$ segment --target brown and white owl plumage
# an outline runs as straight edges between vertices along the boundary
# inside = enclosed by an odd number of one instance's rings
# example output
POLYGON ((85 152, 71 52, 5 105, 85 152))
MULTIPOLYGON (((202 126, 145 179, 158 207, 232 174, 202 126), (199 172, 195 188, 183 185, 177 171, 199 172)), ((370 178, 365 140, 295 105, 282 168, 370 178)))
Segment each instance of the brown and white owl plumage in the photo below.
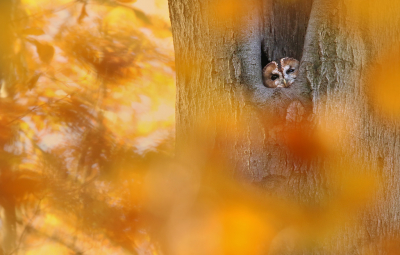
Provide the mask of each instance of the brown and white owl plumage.
POLYGON ((285 80, 286 80, 288 86, 292 85, 295 80, 297 77, 299 70, 299 61, 293 58, 285 57, 280 60, 281 67, 281 71, 285 80))
POLYGON ((277 63, 273 61, 269 63, 263 68, 263 82, 265 86, 271 88, 282 87, 286 87, 284 79, 282 74, 277 63))
POLYGON ((263 72, 263 82, 265 86, 271 88, 284 87, 288 87, 293 84, 293 83, 297 77, 298 73, 299 65, 299 61, 293 58, 285 57, 280 60, 280 68, 275 61, 270 62, 264 67, 263 72))

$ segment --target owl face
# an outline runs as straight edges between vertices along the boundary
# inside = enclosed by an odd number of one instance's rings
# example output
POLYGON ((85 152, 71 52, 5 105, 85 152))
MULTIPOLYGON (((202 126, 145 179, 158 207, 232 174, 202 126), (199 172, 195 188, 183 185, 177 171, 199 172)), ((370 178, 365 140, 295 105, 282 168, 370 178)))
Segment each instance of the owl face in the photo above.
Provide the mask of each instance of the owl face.
POLYGON ((280 71, 278 65, 275 61, 272 61, 265 66, 263 70, 263 82, 265 86, 271 88, 282 87, 286 87, 285 83, 286 83, 281 72, 280 71))
POLYGON ((286 81, 288 85, 288 86, 292 85, 296 78, 298 74, 299 70, 299 61, 295 59, 286 57, 287 58, 282 58, 280 61, 281 65, 281 69, 283 76, 283 77, 286 81))

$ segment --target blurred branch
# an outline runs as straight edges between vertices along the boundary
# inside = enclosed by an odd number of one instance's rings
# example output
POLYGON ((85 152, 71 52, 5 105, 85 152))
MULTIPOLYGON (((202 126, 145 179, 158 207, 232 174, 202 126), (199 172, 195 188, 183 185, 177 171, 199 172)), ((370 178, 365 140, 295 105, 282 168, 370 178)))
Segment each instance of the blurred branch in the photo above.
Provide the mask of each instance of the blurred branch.
POLYGON ((3 248, 6 254, 8 254, 10 250, 14 250, 16 238, 16 222, 17 220, 16 215, 16 211, 15 202, 12 198, 7 200, 7 198, 2 201, 2 205, 4 209, 4 216, 5 216, 3 221, 4 229, 3 248))
MULTIPOLYGON (((30 226, 32 222, 38 215, 40 211, 40 205, 43 199, 44 198, 41 198, 38 203, 35 209, 34 213, 30 219, 29 219, 28 223, 26 223, 24 228, 21 234, 17 245, 15 249, 10 254, 10 255, 16 253, 17 253, 21 246, 23 241, 24 236, 28 233, 28 226, 30 226)), ((21 221, 17 221, 18 224, 25 224, 21 221)))
MULTIPOLYGON (((25 227, 26 232, 32 232, 38 235, 43 236, 52 241, 60 244, 66 247, 71 250, 76 254, 84 254, 84 252, 79 248, 73 244, 72 243, 68 243, 65 241, 59 236, 55 234, 49 234, 36 228, 31 224, 26 224, 25 227)), ((25 224, 22 221, 18 221, 18 224, 23 225, 25 224)))
MULTIPOLYGON (((53 206, 60 211, 68 213, 65 208, 70 208, 72 214, 77 213, 84 227, 82 229, 84 233, 89 233, 93 231, 96 233, 103 233, 110 241, 136 255, 135 244, 132 238, 137 234, 139 215, 138 208, 134 205, 130 204, 126 206, 121 205, 117 206, 109 204, 107 199, 102 190, 98 189, 91 179, 83 184, 78 180, 74 178, 62 179, 55 177, 49 185, 49 192, 52 196, 53 206)), ((54 161, 45 157, 46 162, 57 170, 59 167, 54 161)), ((44 151, 32 141, 35 147, 44 154, 52 156, 44 151)), ((68 244, 67 247, 72 246, 68 244)))
POLYGON ((73 95, 76 93, 71 93, 61 98, 51 102, 47 102, 34 107, 30 110, 23 114, 15 118, 6 124, 7 126, 18 120, 19 120, 27 115, 32 112, 44 106, 45 105, 50 105, 54 103, 56 103, 63 100, 68 97, 73 95))

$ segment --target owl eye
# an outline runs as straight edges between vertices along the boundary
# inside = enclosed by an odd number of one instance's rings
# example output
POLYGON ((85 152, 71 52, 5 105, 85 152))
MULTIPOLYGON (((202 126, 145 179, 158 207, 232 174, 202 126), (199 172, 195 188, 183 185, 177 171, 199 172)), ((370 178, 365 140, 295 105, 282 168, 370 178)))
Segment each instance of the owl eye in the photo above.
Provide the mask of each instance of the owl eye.
POLYGON ((292 69, 289 69, 286 73, 288 74, 294 72, 296 70, 292 69))
POLYGON ((271 77, 271 80, 276 80, 279 76, 277 74, 273 74, 271 77))

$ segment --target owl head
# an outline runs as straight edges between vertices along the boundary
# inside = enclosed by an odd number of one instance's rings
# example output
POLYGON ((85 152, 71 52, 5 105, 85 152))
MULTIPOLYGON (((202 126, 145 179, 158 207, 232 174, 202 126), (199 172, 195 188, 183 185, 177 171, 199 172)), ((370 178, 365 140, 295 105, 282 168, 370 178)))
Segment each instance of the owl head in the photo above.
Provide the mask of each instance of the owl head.
POLYGON ((285 83, 286 83, 279 69, 278 64, 274 61, 272 61, 265 66, 263 70, 263 82, 265 86, 271 88, 282 87, 286 87, 285 83))
POLYGON ((288 84, 288 86, 292 85, 298 74, 299 70, 299 61, 293 58, 285 57, 287 58, 283 58, 280 60, 281 66, 281 70, 284 78, 288 84))

